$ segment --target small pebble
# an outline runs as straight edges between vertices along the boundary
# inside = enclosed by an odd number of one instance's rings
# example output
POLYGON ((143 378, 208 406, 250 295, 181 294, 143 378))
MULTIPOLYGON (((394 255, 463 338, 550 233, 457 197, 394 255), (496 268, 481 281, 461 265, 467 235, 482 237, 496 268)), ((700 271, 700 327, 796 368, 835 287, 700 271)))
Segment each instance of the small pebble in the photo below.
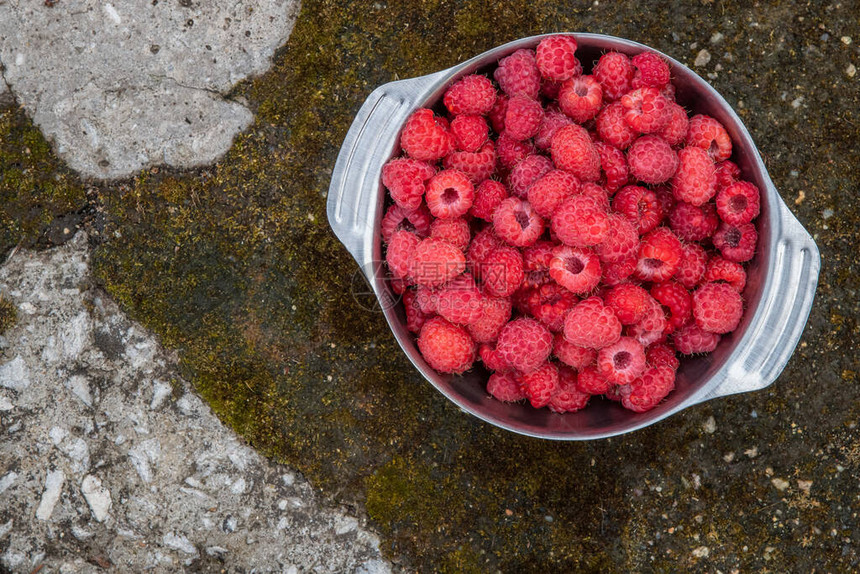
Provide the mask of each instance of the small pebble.
POLYGON ((695 59, 694 64, 695 66, 700 67, 707 65, 711 60, 711 55, 709 51, 705 49, 701 49, 698 53, 695 59))
POLYGON ((841 38, 841 42, 846 46, 851 44, 852 42, 852 38, 849 36, 842 36, 841 38))
POLYGON ((845 71, 846 75, 850 78, 853 78, 856 74, 856 68, 854 64, 850 64, 846 67, 845 71))
POLYGON ((714 44, 718 43, 724 39, 724 35, 720 32, 716 32, 711 36, 710 40, 710 44, 714 44))

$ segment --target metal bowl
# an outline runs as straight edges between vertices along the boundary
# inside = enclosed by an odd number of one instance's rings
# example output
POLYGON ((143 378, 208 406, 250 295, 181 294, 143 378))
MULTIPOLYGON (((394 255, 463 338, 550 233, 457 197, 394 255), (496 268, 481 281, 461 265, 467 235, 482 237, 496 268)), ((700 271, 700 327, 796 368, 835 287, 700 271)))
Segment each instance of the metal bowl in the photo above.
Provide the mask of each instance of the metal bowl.
POLYGON ((445 396, 465 411, 494 425, 529 436, 561 440, 586 440, 613 436, 643 428, 691 406, 719 397, 766 388, 780 375, 798 343, 812 305, 820 269, 820 254, 813 240, 782 201, 746 128, 727 102, 704 80, 673 58, 633 41, 597 34, 574 34, 579 46, 576 54, 587 68, 604 52, 613 50, 632 55, 651 49, 670 62, 678 102, 694 113, 706 113, 723 123, 734 143, 733 159, 741 168, 744 178, 756 184, 762 193, 761 213, 757 221, 760 248, 748 267, 748 279, 744 294, 747 309, 737 331, 724 337, 714 352, 704 356, 684 359, 677 373, 676 389, 653 410, 638 415, 611 401, 595 397, 583 411, 560 415, 524 404, 509 404, 490 398, 485 389, 488 374, 480 365, 459 376, 438 374, 427 365, 417 348, 413 335, 406 329, 405 312, 387 283, 379 233, 386 194, 380 182, 382 165, 399 151, 399 132, 406 118, 417 108, 435 106, 448 86, 463 75, 490 70, 500 58, 520 48, 534 48, 544 36, 527 37, 502 45, 451 68, 422 77, 388 83, 373 91, 360 109, 344 141, 334 169, 327 202, 328 219, 333 230, 358 263, 373 290, 398 343, 419 372, 445 396))

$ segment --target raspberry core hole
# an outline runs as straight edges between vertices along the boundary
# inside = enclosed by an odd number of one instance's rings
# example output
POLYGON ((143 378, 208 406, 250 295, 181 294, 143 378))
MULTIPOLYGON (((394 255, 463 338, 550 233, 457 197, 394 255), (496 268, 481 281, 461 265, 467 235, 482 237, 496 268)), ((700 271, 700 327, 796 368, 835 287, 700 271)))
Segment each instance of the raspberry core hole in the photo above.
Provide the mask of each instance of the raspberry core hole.
POLYGON ((631 354, 627 351, 620 351, 614 355, 613 360, 615 368, 621 370, 625 369, 630 364, 631 360, 631 354))
POLYGON ((522 210, 520 210, 515 213, 515 217, 517 222, 521 227, 524 230, 528 228, 530 224, 530 220, 528 215, 522 210))
POLYGON ((588 94, 588 89, 584 82, 580 82, 582 81, 576 83, 574 90, 577 96, 581 97, 586 97, 588 94))
POLYGON ((566 269, 573 274, 577 274, 581 273, 585 266, 583 262, 578 258, 569 258, 566 262, 566 269))
POLYGON ((731 198, 730 202, 730 207, 733 211, 738 212, 742 212, 746 210, 748 203, 747 198, 742 195, 736 195, 731 198))
POLYGON ((657 269, 663 266, 664 262, 662 260, 654 258, 644 258, 644 264, 646 268, 653 269, 657 269))
POLYGON ((713 157, 717 156, 719 153, 719 147, 716 141, 717 140, 712 140, 708 150, 709 155, 713 157))
POLYGON ((446 188, 442 194, 442 200, 446 203, 450 204, 459 201, 459 195, 458 191, 454 188, 450 188, 446 188))
POLYGON ((726 232, 725 236, 725 240, 728 245, 732 247, 737 247, 740 242, 742 235, 739 229, 733 228, 726 232))

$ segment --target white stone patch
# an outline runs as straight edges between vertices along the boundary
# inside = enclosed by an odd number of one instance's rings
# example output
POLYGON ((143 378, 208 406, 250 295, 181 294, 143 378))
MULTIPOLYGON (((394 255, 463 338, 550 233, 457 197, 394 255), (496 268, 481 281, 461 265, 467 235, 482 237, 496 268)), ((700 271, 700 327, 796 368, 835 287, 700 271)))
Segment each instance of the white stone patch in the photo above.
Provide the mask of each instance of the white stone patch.
POLYGON ((128 455, 135 469, 142 480, 146 483, 150 483, 153 478, 153 468, 156 467, 161 454, 161 446, 158 439, 153 438, 143 441, 130 449, 128 455))
POLYGON ((155 410, 159 408, 163 404, 165 400, 172 392, 172 388, 170 384, 157 380, 153 381, 153 392, 152 399, 150 403, 150 409, 155 410))
POLYGON ((112 4, 106 3, 104 6, 104 11, 109 19, 115 24, 118 25, 122 23, 122 20, 119 14, 112 4))
POLYGON ((241 494, 245 492, 246 488, 246 483, 245 479, 240 477, 231 485, 230 490, 233 494, 241 494))
POLYGON ((0 494, 7 490, 17 479, 18 475, 15 471, 10 471, 1 478, 0 479, 0 494))
POLYGON ((197 549, 189 540, 186 536, 177 534, 172 532, 169 532, 163 536, 162 540, 163 544, 169 548, 181 551, 188 554, 197 554, 197 549))
POLYGON ((74 317, 70 323, 66 325, 62 333, 61 338, 63 346, 63 353, 66 359, 74 359, 78 357, 86 344, 90 332, 91 326, 89 316, 85 311, 82 311, 74 317))
POLYGON ((6 412, 12 410, 14 407, 14 405, 10 399, 4 395, 0 395, 0 412, 6 412))
POLYGON ((92 475, 87 475, 83 480, 81 484, 81 490, 88 504, 95 519, 99 522, 103 522, 107 518, 112 505, 112 502, 109 490, 104 487, 100 479, 92 475))
POLYGON ((65 479, 64 471, 57 470, 48 473, 46 477, 44 490, 41 499, 40 503, 36 511, 36 518, 43 521, 49 520, 56 504, 59 499, 65 479))
POLYGON ((0 386, 20 392, 26 389, 31 385, 29 369, 21 355, 18 355, 10 361, 0 366, 0 386))
POLYGON ((92 407, 93 403, 92 396, 90 390, 89 382, 86 377, 79 375, 75 375, 66 380, 66 387, 83 403, 88 407, 92 407))
POLYGON ((0 540, 2 540, 5 535, 10 532, 15 522, 11 519, 5 523, 0 526, 0 540))

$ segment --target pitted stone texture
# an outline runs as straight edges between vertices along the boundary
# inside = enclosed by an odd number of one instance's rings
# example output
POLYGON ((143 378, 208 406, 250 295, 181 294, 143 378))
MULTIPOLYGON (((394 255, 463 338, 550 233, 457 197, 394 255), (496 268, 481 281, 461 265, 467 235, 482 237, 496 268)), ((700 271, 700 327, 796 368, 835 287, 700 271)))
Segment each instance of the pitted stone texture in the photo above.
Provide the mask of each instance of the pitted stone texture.
POLYGON ((271 463, 235 437, 177 374, 175 360, 146 331, 126 318, 90 281, 86 236, 81 232, 66 245, 44 253, 18 251, 0 271, 0 294, 18 306, 19 322, 0 339, 0 484, 0 571, 96 572, 112 565, 117 571, 284 572, 391 572, 390 565, 380 557, 378 538, 360 520, 344 511, 325 507, 305 480, 288 467, 271 463))
POLYGON ((147 2, 130 0, 58 2, 54 3, 0 0, 0 61, 5 69, 3 78, 46 136, 54 142, 58 155, 87 177, 108 179, 127 176, 148 165, 165 164, 183 168, 210 163, 227 151, 235 135, 250 124, 253 115, 243 104, 223 98, 237 82, 268 70, 274 50, 288 39, 298 12, 299 0, 265 0, 251 4, 229 0, 178 0, 147 2))

